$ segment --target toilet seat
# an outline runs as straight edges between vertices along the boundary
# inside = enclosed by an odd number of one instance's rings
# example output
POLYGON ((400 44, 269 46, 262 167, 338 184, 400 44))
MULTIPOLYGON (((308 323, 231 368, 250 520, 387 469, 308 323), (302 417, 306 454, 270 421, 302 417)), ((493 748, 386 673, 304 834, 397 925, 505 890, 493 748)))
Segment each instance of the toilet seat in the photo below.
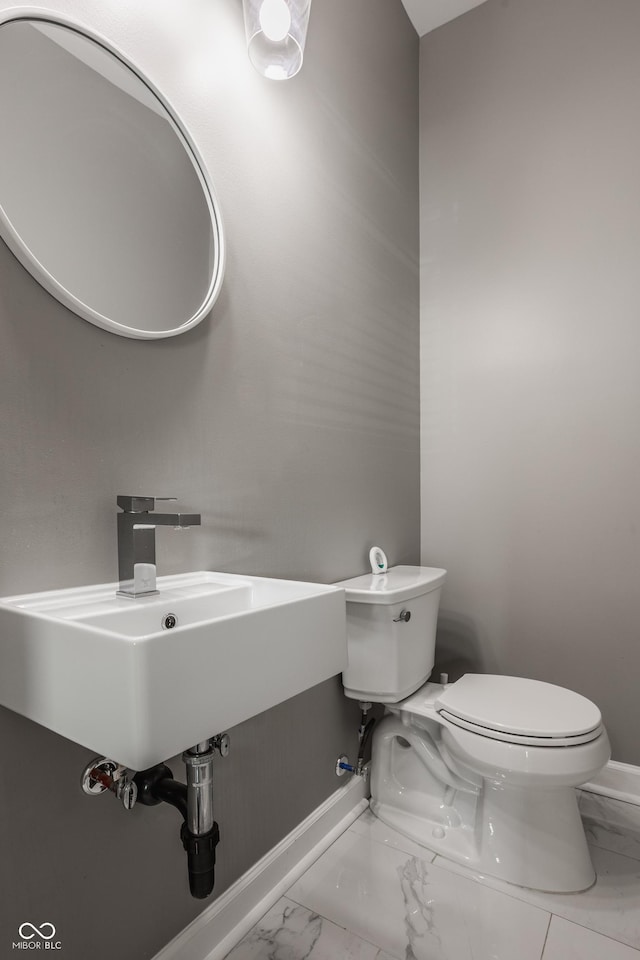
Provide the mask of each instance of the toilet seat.
POLYGON ((444 710, 437 711, 440 717, 452 724, 481 736, 514 744, 542 747, 558 747, 575 746, 593 741, 600 735, 603 729, 602 724, 590 731, 585 733, 571 736, 546 736, 524 735, 492 729, 478 724, 474 724, 451 714, 444 710))
MULTIPOLYGON (((525 678, 472 674, 467 674, 446 688, 428 705, 445 721, 481 736, 510 743, 543 747, 551 746, 556 747, 573 746, 594 741, 603 731, 601 712, 592 702, 577 693, 555 685, 525 678)), ((420 692, 402 703, 404 711, 420 715, 427 705, 420 692)))

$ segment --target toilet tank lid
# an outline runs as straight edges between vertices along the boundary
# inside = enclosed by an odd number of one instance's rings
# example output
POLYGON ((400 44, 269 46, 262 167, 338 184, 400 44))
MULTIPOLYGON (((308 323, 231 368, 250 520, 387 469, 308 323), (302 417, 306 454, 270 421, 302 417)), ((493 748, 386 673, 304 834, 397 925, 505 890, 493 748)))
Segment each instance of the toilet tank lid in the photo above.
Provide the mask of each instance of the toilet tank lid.
POLYGON ((405 601, 430 592, 440 587, 445 582, 446 570, 438 568, 404 565, 388 568, 385 574, 367 574, 336 583, 335 586, 344 588, 347 602, 382 604, 392 604, 405 601))

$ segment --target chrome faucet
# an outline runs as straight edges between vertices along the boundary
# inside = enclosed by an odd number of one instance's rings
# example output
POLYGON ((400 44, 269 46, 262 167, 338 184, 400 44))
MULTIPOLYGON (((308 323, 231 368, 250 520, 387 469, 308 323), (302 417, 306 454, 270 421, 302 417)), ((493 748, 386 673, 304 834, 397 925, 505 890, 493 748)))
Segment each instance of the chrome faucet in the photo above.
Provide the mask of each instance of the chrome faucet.
POLYGON ((158 525, 182 528, 201 524, 200 514, 173 514, 153 513, 156 503, 162 501, 175 502, 176 498, 134 497, 118 495, 116 504, 123 509, 117 516, 118 534, 119 588, 116 595, 133 599, 158 593, 156 585, 155 529, 158 525))

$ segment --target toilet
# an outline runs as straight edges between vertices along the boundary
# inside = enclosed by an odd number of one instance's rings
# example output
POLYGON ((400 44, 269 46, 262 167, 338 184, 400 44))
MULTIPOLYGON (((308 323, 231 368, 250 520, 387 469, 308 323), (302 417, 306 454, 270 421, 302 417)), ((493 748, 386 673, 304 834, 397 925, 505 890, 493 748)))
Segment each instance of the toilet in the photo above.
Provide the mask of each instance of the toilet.
POLYGON ((565 893, 586 890, 596 881, 578 808, 576 788, 594 777, 610 759, 610 744, 597 706, 581 695, 554 684, 523 678, 467 673, 453 683, 431 683, 439 599, 447 571, 430 567, 396 566, 381 574, 368 574, 338 583, 346 591, 348 665, 343 674, 344 694, 363 703, 384 702, 387 711, 373 733, 370 809, 380 820, 437 854, 487 875, 530 889, 565 893))

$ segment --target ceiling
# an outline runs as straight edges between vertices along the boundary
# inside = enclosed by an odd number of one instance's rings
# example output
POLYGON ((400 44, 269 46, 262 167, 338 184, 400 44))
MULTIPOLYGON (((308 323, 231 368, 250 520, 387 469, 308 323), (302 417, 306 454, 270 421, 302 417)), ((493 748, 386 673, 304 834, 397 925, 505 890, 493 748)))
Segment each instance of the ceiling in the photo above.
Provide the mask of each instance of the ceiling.
POLYGON ((409 16, 416 30, 420 36, 457 17, 486 0, 402 0, 409 16))

